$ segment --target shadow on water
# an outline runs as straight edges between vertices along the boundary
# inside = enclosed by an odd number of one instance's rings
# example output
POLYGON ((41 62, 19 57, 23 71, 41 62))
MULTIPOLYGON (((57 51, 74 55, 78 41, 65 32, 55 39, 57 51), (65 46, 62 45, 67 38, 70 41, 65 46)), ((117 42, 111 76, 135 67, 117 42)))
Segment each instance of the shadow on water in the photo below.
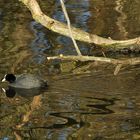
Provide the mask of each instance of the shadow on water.
POLYGON ((72 112, 60 112, 58 113, 50 113, 50 115, 60 118, 65 119, 67 122, 63 124, 54 124, 50 126, 44 127, 46 126, 42 127, 35 127, 30 129, 36 129, 40 128, 47 129, 61 129, 73 126, 73 125, 77 125, 78 123, 79 127, 80 128, 84 126, 84 122, 77 122, 76 120, 69 117, 66 117, 60 114, 74 113, 72 112))
MULTIPOLYGON (((82 121, 78 122, 74 119, 69 117, 62 116, 65 115, 63 114, 70 116, 72 114, 77 114, 77 113, 81 115, 83 114, 88 115, 102 115, 114 113, 114 111, 105 107, 109 106, 114 105, 114 103, 115 99, 107 100, 109 99, 102 99, 94 98, 94 100, 98 100, 106 102, 105 103, 101 105, 100 104, 90 105, 92 104, 88 104, 85 106, 99 110, 101 110, 101 112, 81 112, 83 111, 77 112, 61 112, 49 113, 49 115, 54 116, 60 118, 62 118, 66 120, 66 123, 62 124, 54 124, 51 126, 44 127, 40 127, 30 128, 32 129, 36 129, 40 128, 45 129, 60 129, 72 126, 78 124, 79 126, 79 128, 84 127, 85 124, 86 123, 82 121)), ((86 97, 89 98, 91 97, 86 97)), ((83 109, 78 109, 81 110, 83 109)))
MULTIPOLYGON (((113 102, 117 99, 112 99, 98 98, 92 98, 95 100, 103 101, 106 103, 102 104, 97 104, 93 105, 91 104, 87 104, 87 107, 92 107, 100 110, 104 112, 98 113, 97 112, 97 116, 99 114, 105 115, 103 114, 109 114, 114 113, 114 111, 110 109, 106 108, 106 107, 116 104, 113 102)), ((87 97, 90 98, 92 97, 87 97)))

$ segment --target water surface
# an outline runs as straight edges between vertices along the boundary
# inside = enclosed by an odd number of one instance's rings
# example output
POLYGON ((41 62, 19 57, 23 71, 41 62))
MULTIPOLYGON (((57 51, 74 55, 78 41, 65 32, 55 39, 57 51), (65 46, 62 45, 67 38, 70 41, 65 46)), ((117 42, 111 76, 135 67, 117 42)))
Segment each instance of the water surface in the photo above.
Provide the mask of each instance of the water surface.
MULTIPOLYGON (((16 93, 13 98, 8 98, 2 90, 0 92, 0 129, 0 139, 4 140, 23 139, 48 140, 65 140, 69 139, 98 140, 104 140, 109 139, 114 140, 123 139, 130 140, 140 139, 140 106, 139 102, 140 98, 140 65, 123 67, 117 76, 113 76, 114 66, 106 64, 98 65, 96 67, 95 63, 65 62, 61 62, 57 60, 48 62, 46 57, 61 54, 76 54, 75 50, 71 41, 69 38, 50 32, 41 25, 33 20, 28 10, 22 4, 17 1, 7 1, 7 5, 3 0, 0 3, 0 78, 7 72, 12 72, 17 74, 24 73, 31 73, 39 75, 48 80, 49 88, 42 92, 34 91, 30 92, 21 90, 16 93)), ((139 8, 140 2, 136 0, 126 2, 118 0, 113 1, 68 0, 66 4, 72 25, 88 32, 94 33, 105 37, 109 37, 116 39, 124 39, 136 37, 140 35, 140 29, 139 8)), ((59 1, 54 1, 48 2, 44 1, 40 1, 41 7, 46 14, 62 22, 66 22, 59 1)), ((83 54, 87 55, 88 54, 92 55, 97 53, 90 46, 96 47, 94 45, 78 42, 79 45, 83 54)), ((136 54, 125 54, 125 57, 132 57, 136 54)), ((6 87, 7 85, 0 84, 1 87, 6 87)), ((139 57, 139 52, 135 55, 139 57)), ((119 57, 115 53, 115 57, 119 57)))

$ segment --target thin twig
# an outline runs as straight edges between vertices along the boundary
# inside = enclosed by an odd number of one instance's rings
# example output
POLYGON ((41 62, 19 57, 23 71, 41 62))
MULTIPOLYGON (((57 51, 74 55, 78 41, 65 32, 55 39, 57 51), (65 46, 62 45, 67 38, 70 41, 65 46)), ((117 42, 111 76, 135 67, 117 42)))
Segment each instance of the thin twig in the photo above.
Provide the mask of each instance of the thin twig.
POLYGON ((63 11, 66 19, 69 31, 71 39, 72 39, 74 46, 78 54, 78 55, 82 55, 76 42, 73 36, 73 33, 72 32, 70 20, 65 6, 63 0, 60 0, 62 8, 63 11))

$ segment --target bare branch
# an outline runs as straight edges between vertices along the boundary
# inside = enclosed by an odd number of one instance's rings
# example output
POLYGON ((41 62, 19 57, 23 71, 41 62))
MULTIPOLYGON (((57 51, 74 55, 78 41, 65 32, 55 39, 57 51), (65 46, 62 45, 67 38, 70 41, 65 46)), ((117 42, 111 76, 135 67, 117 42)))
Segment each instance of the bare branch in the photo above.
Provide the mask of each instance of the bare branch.
POLYGON ((101 62, 110 63, 117 65, 114 71, 114 75, 117 75, 118 74, 120 70, 123 65, 133 65, 140 64, 140 57, 133 58, 127 59, 117 59, 102 57, 86 56, 72 56, 74 55, 67 56, 63 56, 62 54, 59 56, 47 57, 48 60, 52 60, 56 59, 65 60, 82 61, 97 61, 101 62))
MULTIPOLYGON (((74 39, 85 42, 97 44, 103 46, 101 47, 106 47, 110 45, 112 45, 117 49, 126 47, 126 45, 138 44, 137 47, 140 47, 140 37, 139 37, 132 39, 119 41, 119 40, 108 39, 98 36, 94 34, 90 34, 79 29, 72 27, 72 32, 74 39)), ((69 37, 70 36, 69 31, 69 30, 65 24, 51 18, 44 14, 41 10, 36 0, 19 0, 21 1, 28 7, 31 12, 33 17, 36 21, 40 23, 47 28, 53 31, 69 37)), ((127 47, 129 47, 128 45, 127 47)))
POLYGON ((119 64, 128 65, 128 64, 132 65, 139 64, 140 62, 140 57, 133 58, 127 59, 122 60, 124 59, 119 60, 121 59, 117 59, 102 57, 87 56, 76 56, 72 55, 64 56, 62 54, 59 56, 47 57, 48 60, 58 59, 63 60, 68 60, 83 61, 97 61, 109 63, 116 64, 116 65, 119 64))
POLYGON ((111 63, 115 64, 119 62, 115 59, 108 58, 102 57, 87 56, 76 56, 72 55, 64 56, 62 54, 59 56, 47 57, 48 60, 60 59, 61 60, 67 60, 82 61, 99 61, 104 62, 111 63))

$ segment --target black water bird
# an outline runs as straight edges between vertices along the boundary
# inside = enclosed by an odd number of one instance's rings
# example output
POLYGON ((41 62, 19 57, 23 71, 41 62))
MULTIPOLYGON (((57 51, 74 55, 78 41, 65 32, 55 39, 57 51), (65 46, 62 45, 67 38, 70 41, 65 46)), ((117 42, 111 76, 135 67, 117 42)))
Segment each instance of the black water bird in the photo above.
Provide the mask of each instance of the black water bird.
POLYGON ((48 87, 48 85, 46 81, 42 79, 38 76, 37 76, 30 74, 25 74, 17 75, 11 74, 7 74, 3 77, 5 78, 2 78, 2 82, 8 81, 9 83, 8 87, 6 89, 2 88, 3 91, 5 92, 6 96, 11 98, 15 96, 17 94, 24 97, 30 97, 38 95, 44 92, 48 87))
POLYGON ((24 74, 18 75, 10 74, 6 74, 2 80, 2 82, 7 81, 9 82, 9 86, 11 87, 18 88, 26 89, 39 88, 44 88, 48 86, 46 81, 42 79, 38 76, 37 76, 30 74, 24 74))

